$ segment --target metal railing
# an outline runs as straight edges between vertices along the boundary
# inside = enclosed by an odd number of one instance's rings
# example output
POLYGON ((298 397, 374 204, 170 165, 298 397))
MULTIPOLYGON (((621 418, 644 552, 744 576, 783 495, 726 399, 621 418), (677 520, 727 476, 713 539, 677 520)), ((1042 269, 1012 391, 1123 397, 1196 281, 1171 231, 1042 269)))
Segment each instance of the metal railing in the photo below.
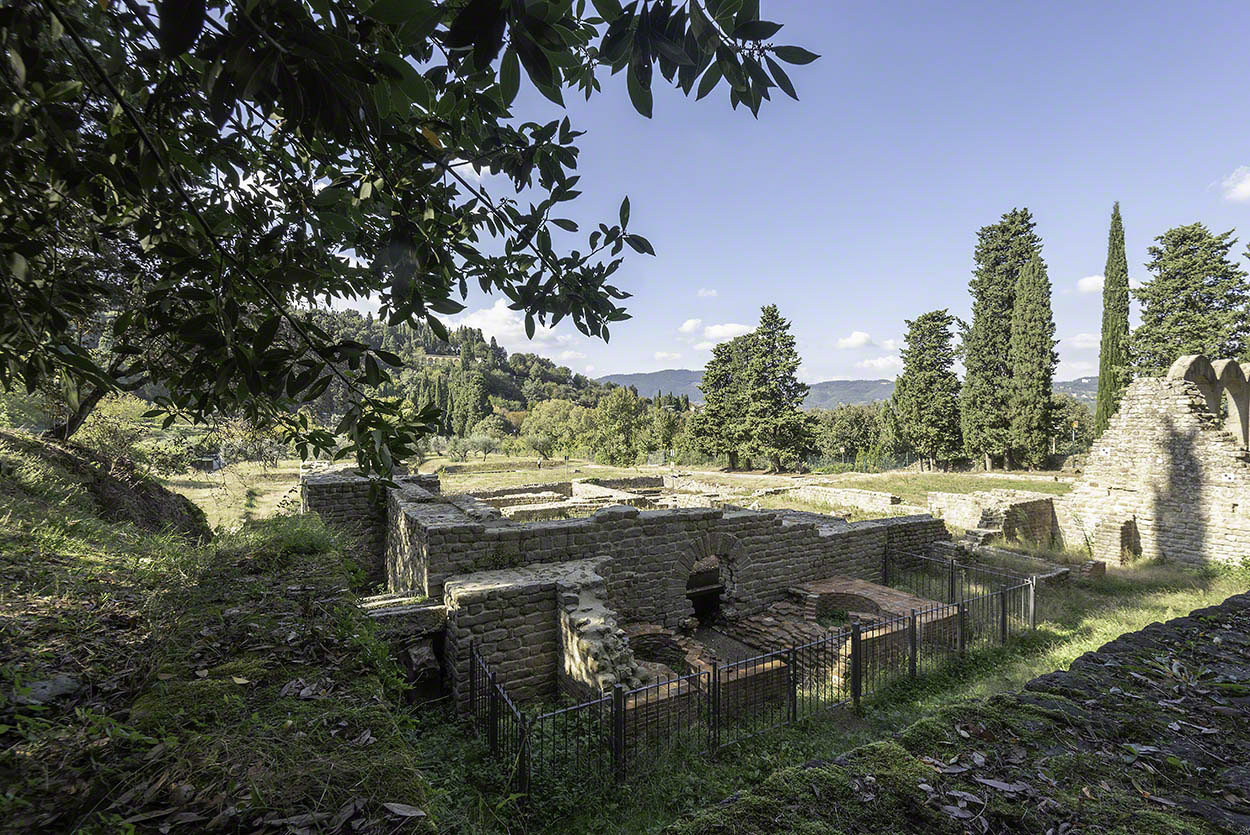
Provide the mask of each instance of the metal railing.
POLYGON ((527 714, 517 707, 474 646, 471 650, 470 717, 475 730, 486 738, 491 755, 509 768, 514 791, 533 796, 606 780, 624 781, 628 776, 694 755, 710 754, 770 730, 843 706, 858 709, 894 682, 929 674, 972 651, 995 646, 1035 627, 1036 581, 999 571, 921 556, 887 557, 882 567, 883 582, 937 603, 893 618, 841 629, 810 642, 723 664, 633 689, 618 685, 605 694, 571 706, 527 714))

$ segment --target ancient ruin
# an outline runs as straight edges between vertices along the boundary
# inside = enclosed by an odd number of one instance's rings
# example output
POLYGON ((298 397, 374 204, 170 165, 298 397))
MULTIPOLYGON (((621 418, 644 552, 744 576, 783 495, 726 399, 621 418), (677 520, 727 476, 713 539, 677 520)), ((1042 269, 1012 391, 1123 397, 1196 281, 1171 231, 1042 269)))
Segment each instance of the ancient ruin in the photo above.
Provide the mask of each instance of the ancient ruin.
MULTIPOLYGON (((899 641, 898 626, 873 631, 874 623, 937 605, 880 585, 885 558, 925 553, 930 544, 950 538, 943 523, 925 514, 853 523, 820 514, 707 506, 708 496, 677 477, 562 483, 443 496, 436 476, 400 476, 396 488, 381 491, 353 471, 330 471, 306 476, 301 485, 304 507, 335 523, 354 523, 377 550, 373 571, 391 591, 366 603, 388 631, 410 636, 406 653, 416 671, 434 675, 434 660, 441 659, 442 675, 458 702, 466 702, 470 646, 474 646, 517 699, 534 699, 562 694, 587 699, 621 684, 636 687, 828 633, 835 623, 862 623, 866 643, 899 641)), ((949 613, 920 625, 930 640, 950 629, 949 613)), ((752 674, 785 676, 781 668, 752 674)))

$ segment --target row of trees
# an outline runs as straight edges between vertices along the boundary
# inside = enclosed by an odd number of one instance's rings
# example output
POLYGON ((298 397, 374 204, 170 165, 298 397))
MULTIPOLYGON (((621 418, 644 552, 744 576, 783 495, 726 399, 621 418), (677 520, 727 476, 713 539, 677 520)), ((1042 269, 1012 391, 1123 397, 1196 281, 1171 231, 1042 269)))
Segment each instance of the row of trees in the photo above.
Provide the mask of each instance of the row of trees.
POLYGON ((1250 359, 1250 286, 1246 271, 1238 267, 1231 254, 1237 242, 1232 230, 1215 235, 1202 222, 1175 227, 1158 236, 1148 250, 1150 259, 1145 265, 1150 277, 1137 288, 1130 288, 1121 214, 1117 202, 1112 213, 1104 281, 1099 367, 1099 385, 1095 424, 1097 434, 1106 429, 1133 374, 1159 375, 1179 356, 1202 353, 1212 358, 1250 359), (1140 303, 1141 325, 1129 332, 1129 294, 1140 303))

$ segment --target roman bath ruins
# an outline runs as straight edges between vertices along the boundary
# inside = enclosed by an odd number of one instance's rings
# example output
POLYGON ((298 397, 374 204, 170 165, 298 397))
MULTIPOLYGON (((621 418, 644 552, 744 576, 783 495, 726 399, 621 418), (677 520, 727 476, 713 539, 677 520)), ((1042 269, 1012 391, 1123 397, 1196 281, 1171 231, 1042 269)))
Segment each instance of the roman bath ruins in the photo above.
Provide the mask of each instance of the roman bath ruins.
MULTIPOLYGON (((598 696, 618 684, 633 688, 707 669, 712 665, 816 639, 848 623, 859 623, 871 641, 873 623, 940 605, 886 585, 889 562, 921 556, 951 557, 994 536, 1084 548, 1093 562, 1120 563, 1147 556, 1191 564, 1240 561, 1250 549, 1250 456, 1247 452, 1250 386, 1236 361, 1183 357, 1163 377, 1136 379, 1068 496, 998 489, 970 494, 930 493, 927 507, 907 507, 891 494, 807 484, 794 489, 800 498, 894 515, 860 522, 800 511, 751 509, 750 499, 680 473, 615 480, 585 479, 451 495, 442 492, 437 475, 396 476, 396 487, 382 490, 351 470, 307 474, 301 485, 303 506, 333 524, 350 525, 363 534, 374 563, 368 569, 389 591, 364 601, 388 635, 402 639, 410 668, 466 705, 471 645, 518 701, 566 695, 579 700, 598 696), (953 542, 947 524, 968 532, 963 542, 953 542)), ((954 635, 954 626, 939 618, 919 625, 931 641, 954 635)))

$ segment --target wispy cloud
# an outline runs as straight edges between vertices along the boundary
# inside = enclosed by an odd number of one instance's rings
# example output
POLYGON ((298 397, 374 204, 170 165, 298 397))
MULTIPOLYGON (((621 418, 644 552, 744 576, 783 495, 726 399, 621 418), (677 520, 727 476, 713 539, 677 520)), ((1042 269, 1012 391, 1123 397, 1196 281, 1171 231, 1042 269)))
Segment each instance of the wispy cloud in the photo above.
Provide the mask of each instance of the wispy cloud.
POLYGON ((1233 202, 1250 202, 1250 166, 1240 166, 1221 182, 1224 199, 1233 202))
POLYGON ((558 353, 558 359, 565 362, 573 360, 583 359, 587 358, 585 354, 581 352, 572 350, 568 350, 558 353))
POLYGON ((706 340, 717 342, 725 341, 750 332, 753 328, 751 326, 737 323, 723 323, 719 324, 710 325, 704 328, 704 336, 706 340))
POLYGON ((898 351, 902 346, 902 340, 887 339, 880 342, 880 347, 888 351, 898 351))
POLYGON ((836 340, 836 348, 842 350, 861 348, 872 344, 871 336, 866 332, 855 330, 850 335, 836 340))
POLYGON ((654 352, 654 358, 658 361, 671 361, 680 359, 681 355, 680 353, 660 351, 654 352))
POLYGON ((492 336, 510 351, 543 352, 550 354, 562 349, 573 359, 580 359, 583 355, 568 348, 576 339, 571 334, 557 333, 554 329, 539 325, 535 330, 534 338, 530 340, 526 337, 523 313, 509 309, 507 300, 499 298, 489 307, 451 317, 449 324, 466 326, 480 329, 488 340, 492 336))
POLYGON ((678 328, 678 332, 684 334, 693 334, 698 331, 702 324, 702 320, 698 318, 692 318, 684 321, 678 328))
POLYGON ((1100 343, 1100 339, 1099 335, 1091 333, 1078 333, 1068 339, 1066 343, 1078 349, 1086 350, 1099 348, 1100 343))
POLYGON ((1101 275, 1093 275, 1080 278, 1077 282, 1077 290, 1082 294, 1089 294, 1098 293, 1103 290, 1104 282, 1104 277, 1101 275))
POLYGON ((899 356, 890 355, 867 359, 856 363, 856 367, 874 370, 880 372, 895 370, 900 370, 904 364, 902 360, 899 356))
POLYGON ((697 297, 702 298, 713 298, 718 296, 718 291, 715 289, 704 287, 700 287, 697 291, 697 297))

